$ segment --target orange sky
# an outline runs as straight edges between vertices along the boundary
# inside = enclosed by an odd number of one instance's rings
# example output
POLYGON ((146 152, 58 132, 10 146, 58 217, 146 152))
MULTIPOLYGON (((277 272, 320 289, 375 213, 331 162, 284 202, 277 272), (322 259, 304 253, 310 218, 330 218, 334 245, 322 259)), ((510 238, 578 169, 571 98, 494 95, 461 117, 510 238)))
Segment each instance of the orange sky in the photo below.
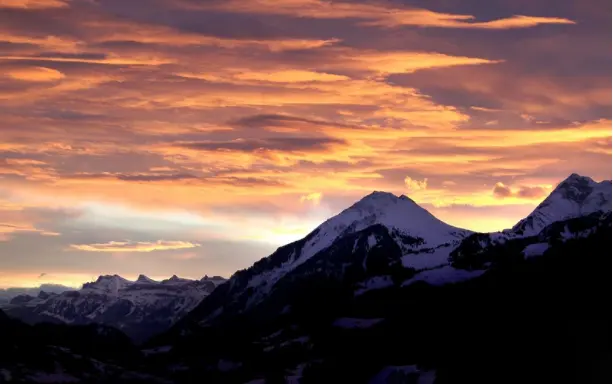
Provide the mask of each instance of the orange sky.
POLYGON ((375 189, 406 194, 446 222, 480 232, 508 228, 527 214, 565 177, 574 171, 600 180, 611 178, 611 82, 610 19, 601 0, 456 2, 433 2, 394 1, 249 0, 235 1, 155 0, 147 7, 119 0, 0 0, 0 282, 0 286, 31 286, 49 282, 77 285, 103 274, 200 277, 205 274, 227 276, 269 254, 277 246, 302 237, 321 222, 375 189))

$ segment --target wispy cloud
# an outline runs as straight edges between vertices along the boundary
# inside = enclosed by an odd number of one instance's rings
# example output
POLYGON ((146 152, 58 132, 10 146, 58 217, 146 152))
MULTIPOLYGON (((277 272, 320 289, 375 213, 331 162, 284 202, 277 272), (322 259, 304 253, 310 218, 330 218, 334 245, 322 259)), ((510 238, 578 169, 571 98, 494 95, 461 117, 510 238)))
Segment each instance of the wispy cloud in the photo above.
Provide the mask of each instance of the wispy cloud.
POLYGON ((497 182, 492 191, 493 195, 497 198, 501 198, 501 199, 514 197, 517 198, 539 200, 545 197, 551 191, 551 186, 521 186, 513 188, 500 182, 497 182))
POLYGON ((113 241, 106 243, 80 244, 71 244, 70 247, 75 250, 94 252, 146 252, 172 250, 192 248, 198 247, 201 245, 195 243, 180 241, 169 241, 159 240, 155 242, 141 242, 119 241, 113 241))
POLYGON ((68 7, 68 2, 61 0, 0 0, 0 8, 6 8, 29 9, 34 9, 57 8, 61 8, 68 7))
POLYGON ((343 2, 332 2, 321 0, 258 0, 246 2, 232 0, 221 2, 213 2, 209 4, 204 4, 193 1, 183 1, 182 4, 188 7, 220 9, 231 12, 273 14, 304 18, 327 19, 363 19, 359 23, 366 26, 375 26, 388 28, 404 26, 436 27, 441 28, 504 29, 533 27, 542 24, 575 24, 572 20, 554 17, 539 17, 519 15, 487 21, 475 21, 475 16, 463 14, 442 13, 419 8, 397 8, 387 4, 343 2))

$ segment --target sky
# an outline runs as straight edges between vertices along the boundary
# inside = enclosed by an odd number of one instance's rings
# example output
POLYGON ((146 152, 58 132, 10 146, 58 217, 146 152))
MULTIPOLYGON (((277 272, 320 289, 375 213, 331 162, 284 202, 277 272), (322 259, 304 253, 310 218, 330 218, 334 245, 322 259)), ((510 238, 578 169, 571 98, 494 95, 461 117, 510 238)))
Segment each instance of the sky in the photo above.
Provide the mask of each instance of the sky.
POLYGON ((563 179, 574 172, 599 180, 611 178, 611 2, 603 0, 440 0, 338 1, 310 0, 0 0, 0 287, 61 283, 75 286, 107 273, 133 278, 142 272, 152 277, 220 275, 228 277, 289 242, 301 238, 322 222, 374 190, 405 194, 449 224, 478 231, 502 230, 525 216, 563 179))

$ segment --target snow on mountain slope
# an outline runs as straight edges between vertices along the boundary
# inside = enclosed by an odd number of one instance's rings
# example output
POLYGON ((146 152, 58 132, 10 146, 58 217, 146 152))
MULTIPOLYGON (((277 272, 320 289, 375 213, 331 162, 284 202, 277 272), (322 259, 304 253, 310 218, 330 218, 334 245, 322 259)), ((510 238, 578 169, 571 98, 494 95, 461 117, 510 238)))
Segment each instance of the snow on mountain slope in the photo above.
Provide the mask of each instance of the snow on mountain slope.
POLYGON ((177 284, 183 284, 191 281, 192 280, 177 277, 176 275, 173 275, 171 278, 167 279, 161 281, 162 284, 170 284, 168 285, 177 284))
POLYGON ((120 290, 124 289, 133 283, 132 282, 120 276, 116 275, 104 275, 99 277, 95 282, 87 283, 83 284, 82 290, 102 293, 117 296, 120 290))
MULTIPOLYGON (((220 287, 190 314, 190 320, 200 324, 255 308, 265 301, 278 286, 281 291, 288 284, 304 275, 317 274, 333 274, 342 279, 346 272, 359 262, 359 267, 351 279, 359 277, 366 279, 379 275, 377 267, 367 267, 381 264, 380 268, 397 268, 406 269, 406 273, 411 273, 410 267, 402 267, 405 262, 410 266, 412 257, 420 257, 419 263, 424 266, 441 264, 439 253, 451 250, 472 232, 451 226, 441 221, 407 197, 383 192, 373 192, 333 217, 327 220, 301 240, 282 246, 269 256, 260 260, 249 268, 236 272, 228 282, 220 287), (435 249, 441 252, 434 254, 435 249)), ((364 287, 370 285, 362 281, 364 287)))
POLYGON ((136 281, 136 283, 150 284, 154 284, 158 283, 158 282, 150 278, 145 275, 141 274, 142 275, 139 275, 136 281))
POLYGON ((556 223, 600 213, 604 214, 611 211, 612 203, 612 185, 610 180, 596 182, 590 178, 573 173, 567 178, 557 185, 550 195, 537 206, 533 212, 510 229, 491 233, 476 233, 466 237, 450 254, 451 258, 460 259, 466 255, 486 254, 493 248, 502 246, 507 242, 539 235, 544 229, 556 223))
POLYGON ((203 298, 209 294, 222 282, 222 278, 194 280, 182 279, 175 276, 161 283, 142 275, 134 282, 117 275, 101 276, 94 282, 84 284, 81 290, 64 292, 60 294, 46 295, 39 295, 39 297, 12 301, 11 306, 5 307, 8 313, 27 322, 33 323, 48 320, 59 321, 72 324, 100 323, 116 327, 137 340, 142 340, 157 332, 163 331, 196 306, 203 298))
POLYGON ((283 264, 252 277, 248 283, 249 287, 264 286, 264 289, 270 288, 277 281, 286 274, 302 264, 319 252, 330 246, 338 239, 350 234, 355 233, 377 224, 385 226, 401 249, 405 254, 416 253, 442 245, 450 246, 457 243, 472 232, 451 226, 439 220, 408 197, 403 195, 398 197, 390 193, 375 191, 335 216, 327 220, 307 236, 302 247, 298 247, 283 264))
POLYGON ((561 182, 547 198, 528 216, 520 221, 512 228, 512 232, 525 236, 532 236, 538 234, 543 228, 552 223, 558 221, 581 216, 600 211, 606 212, 611 211, 612 205, 612 185, 610 180, 596 182, 588 177, 582 176, 575 174, 571 174, 568 178, 561 182))

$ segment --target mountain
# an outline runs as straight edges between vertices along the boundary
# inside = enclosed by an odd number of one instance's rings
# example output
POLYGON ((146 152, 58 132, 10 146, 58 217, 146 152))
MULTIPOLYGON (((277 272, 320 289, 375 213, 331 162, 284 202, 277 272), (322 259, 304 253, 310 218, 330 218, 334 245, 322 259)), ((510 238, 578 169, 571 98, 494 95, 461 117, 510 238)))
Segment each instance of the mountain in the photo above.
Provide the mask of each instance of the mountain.
POLYGON ((158 282, 150 278, 145 275, 141 274, 142 275, 139 275, 136 281, 136 283, 140 283, 149 284, 157 283, 158 282))
MULTIPOLYGON (((549 225, 558 221, 611 211, 611 181, 605 181, 598 183, 587 177, 572 174, 557 186, 547 198, 528 216, 511 229, 500 232, 483 234, 453 227, 439 220, 406 196, 395 196, 390 193, 375 191, 323 223, 304 238, 280 248, 270 256, 257 262, 250 268, 235 273, 227 284, 203 301, 184 322, 211 323, 224 320, 239 313, 258 313, 252 310, 263 302, 283 302, 278 296, 285 295, 297 281, 315 274, 334 275, 346 285, 353 285, 355 295, 400 284, 408 285, 418 281, 425 281, 438 285, 470 279, 487 271, 486 257, 481 257, 481 262, 464 269, 462 261, 466 253, 472 261, 477 255, 491 253, 490 248, 504 244, 511 239, 532 238, 549 225), (368 267, 378 262, 384 266, 368 267)), ((259 313, 284 310, 263 305, 259 313)))
POLYGON ((114 328, 101 325, 84 325, 46 324, 28 325, 10 317, 0 310, 0 337, 2 344, 0 351, 0 382, 39 383, 170 383, 169 382, 138 370, 144 356, 132 343, 126 335, 114 328))
POLYGON ((53 284, 43 284, 38 287, 24 288, 10 288, 0 289, 0 305, 6 304, 12 299, 17 296, 22 295, 26 295, 35 296, 39 294, 39 292, 44 291, 48 293, 60 293, 66 291, 74 290, 74 288, 61 285, 53 284))
MULTIPOLYGON (((183 295, 184 284, 207 284, 215 289, 167 331, 153 337, 142 346, 142 353, 117 363, 122 371, 131 370, 174 383, 397 383, 442 384, 529 383, 610 383, 608 338, 611 317, 608 299, 597 293, 608 292, 610 279, 612 219, 610 193, 583 177, 572 175, 551 193, 552 203, 543 203, 534 211, 532 224, 496 233, 475 233, 446 225, 406 197, 375 191, 318 227, 303 239, 284 246, 221 285, 216 277, 188 282, 175 276, 160 282, 128 282, 118 276, 103 276, 85 289, 88 300, 74 307, 80 310, 105 297, 109 302, 152 290, 176 290, 175 295, 183 295), (586 180, 591 189, 584 198, 577 197, 586 180)), ((34 307, 39 298, 28 297, 20 308, 34 307)), ((130 318, 131 312, 115 311, 115 319, 130 318)), ((96 351, 81 352, 86 361, 96 351)), ((130 382, 119 375, 110 382, 130 382)), ((146 324, 140 316, 133 326, 146 324)))
POLYGON ((43 291, 36 297, 24 295, 13 298, 9 305, 5 305, 4 309, 10 315, 30 323, 45 321, 70 324, 86 324, 95 323, 113 326, 121 330, 137 341, 144 341, 150 336, 166 329, 196 306, 203 298, 209 294, 224 280, 219 278, 215 279, 190 280, 175 277, 159 283, 141 274, 134 282, 117 275, 105 275, 99 277, 95 282, 85 283, 80 290, 63 292, 59 294, 49 294, 43 291))
MULTIPOLYGON (((458 260, 463 258, 462 253, 469 255, 473 260, 477 254, 485 255, 493 253, 492 249, 499 250, 507 241, 526 238, 525 242, 536 237, 546 228, 556 222, 568 221, 575 224, 584 221, 572 219, 587 217, 598 217, 612 211, 612 184, 610 180, 596 182, 590 178, 573 173, 567 178, 556 186, 547 198, 536 207, 534 211, 511 228, 500 232, 482 234, 478 233, 468 236, 453 252, 453 259, 458 260)), ((568 232, 569 237, 578 235, 568 232)))
POLYGON ((497 233, 474 233, 444 224, 407 197, 375 192, 325 222, 303 239, 282 247, 246 270, 238 271, 167 332, 151 340, 147 346, 167 351, 156 357, 168 367, 182 366, 182 372, 164 371, 179 383, 198 377, 211 382, 245 382, 256 379, 268 382, 299 379, 303 382, 367 382, 366 378, 407 382, 431 383, 436 376, 437 383, 546 382, 597 382, 602 346, 601 332, 608 332, 608 323, 600 317, 602 305, 591 306, 582 298, 603 288, 603 271, 611 259, 611 201, 605 185, 572 175, 550 194, 555 204, 543 202, 531 215, 541 218, 533 224, 497 233), (592 376, 588 381, 573 375, 591 368, 592 376), (576 191, 586 184, 592 189, 581 199, 576 191), (564 363, 570 371, 566 375, 553 368, 564 363), (578 358, 576 350, 586 351, 578 358), (583 313, 594 314, 585 319, 583 313))
MULTIPOLYGON (((218 289, 212 297, 195 310, 203 321, 213 320, 223 313, 224 317, 250 310, 269 297, 274 289, 293 279, 303 271, 314 269, 324 269, 327 274, 351 272, 343 267, 348 263, 356 266, 358 260, 363 260, 359 270, 346 276, 352 280, 363 279, 365 285, 377 284, 366 280, 386 271, 377 271, 378 257, 386 258, 385 264, 403 274, 401 263, 405 263, 410 270, 413 262, 421 266, 447 264, 447 255, 464 238, 473 232, 454 227, 441 221, 406 196, 396 196, 390 193, 375 191, 323 223, 304 238, 279 248, 272 255, 257 262, 250 268, 235 273, 229 281, 218 289), (337 258, 331 256, 329 252, 334 252, 337 258), (376 252, 380 255, 370 257, 376 252), (320 263, 326 264, 325 268, 320 263)), ((385 274, 380 279, 390 279, 385 274)))
POLYGON ((598 183, 588 177, 582 176, 575 174, 571 174, 568 178, 561 182, 547 198, 541 203, 537 207, 533 212, 514 226, 511 231, 514 233, 526 236, 536 235, 546 226, 556 221, 563 220, 586 215, 600 211, 611 211, 612 193, 612 185, 610 180, 606 180, 598 183))

